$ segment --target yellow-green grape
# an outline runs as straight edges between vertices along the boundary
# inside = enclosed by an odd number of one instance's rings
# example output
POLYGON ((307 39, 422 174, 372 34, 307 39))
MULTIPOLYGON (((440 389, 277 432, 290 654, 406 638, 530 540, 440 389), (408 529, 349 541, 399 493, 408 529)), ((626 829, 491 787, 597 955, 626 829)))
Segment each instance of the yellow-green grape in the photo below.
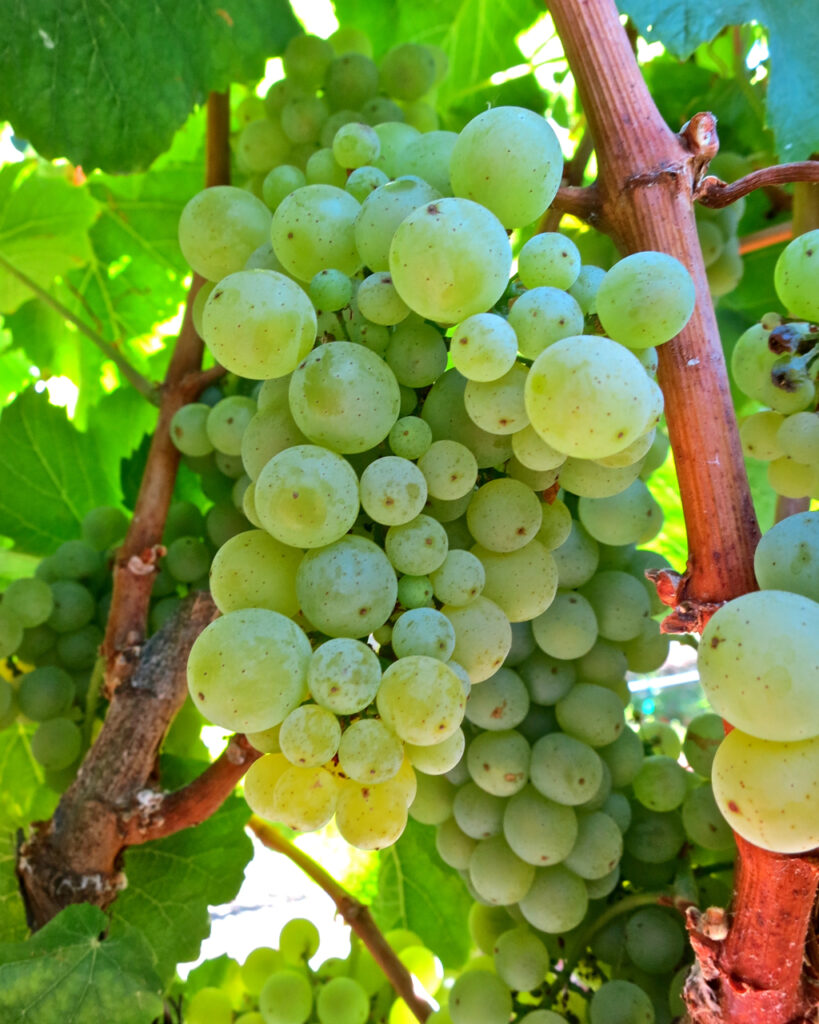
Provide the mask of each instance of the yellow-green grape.
POLYGON ((478 313, 464 319, 454 330, 450 342, 450 356, 454 367, 470 381, 493 381, 501 377, 511 369, 516 360, 518 348, 517 336, 509 321, 494 313, 478 313))
POLYGON ((535 537, 541 525, 542 517, 541 502, 531 489, 519 481, 503 478, 499 478, 482 485, 471 500, 466 513, 469 529, 476 541, 483 547, 498 553, 515 551, 523 547, 535 537))
POLYGON ((478 469, 475 457, 465 445, 453 440, 439 440, 431 443, 424 453, 419 456, 417 464, 425 479, 428 491, 432 497, 444 500, 455 500, 471 492, 477 479, 478 469))
POLYGON ((594 747, 603 747, 615 741, 624 728, 623 709, 619 696, 609 689, 592 684, 578 683, 555 706, 558 723, 565 732, 594 747))
POLYGON ((716 803, 711 785, 706 783, 689 792, 683 804, 681 812, 684 827, 691 840, 706 849, 717 851, 729 849, 733 846, 734 841, 731 829, 721 813, 716 803))
POLYGON ((363 850, 376 850, 392 844, 398 839, 406 827, 408 803, 401 800, 402 788, 393 780, 384 783, 364 786, 353 782, 346 782, 342 784, 336 809, 336 825, 341 836, 351 845, 363 850))
POLYGON ((531 785, 527 785, 507 801, 503 813, 503 833, 511 849, 526 862, 539 867, 563 861, 576 846, 578 835, 578 817, 572 808, 560 804, 544 796, 531 785))
POLYGON ((281 751, 291 763, 305 767, 313 767, 321 765, 333 758, 338 750, 341 737, 341 726, 333 712, 316 704, 303 704, 291 711, 281 723, 278 740, 281 751))
POLYGON ((424 655, 446 662, 450 659, 455 645, 455 633, 450 621, 440 612, 432 608, 417 608, 406 611, 395 621, 391 639, 391 644, 396 657, 401 658, 413 655, 424 655))
POLYGON ((244 608, 266 608, 290 617, 299 609, 295 586, 296 572, 303 556, 301 550, 282 543, 261 530, 247 530, 234 536, 221 546, 214 557, 210 571, 210 589, 217 607, 224 613, 244 608))
POLYGON ((807 511, 790 516, 776 524, 764 534, 757 547, 754 558, 754 567, 758 584, 765 590, 781 590, 803 595, 819 603, 819 511, 807 511))
POLYGON ((460 133, 451 155, 450 170, 454 194, 478 201, 492 211, 507 228, 524 226, 538 219, 552 202, 562 177, 563 159, 560 145, 554 131, 544 118, 530 110, 513 106, 499 106, 483 112, 471 120, 460 133))
POLYGON ((330 821, 335 811, 340 789, 339 780, 323 767, 299 767, 291 764, 281 775, 276 783, 273 798, 277 813, 275 819, 298 831, 311 831, 321 828, 330 821))
POLYGON ((566 458, 565 454, 554 449, 543 440, 530 424, 512 434, 512 448, 516 458, 527 468, 538 471, 557 469, 565 462, 566 458))
POLYGON ((560 483, 565 490, 580 497, 602 498, 617 494, 624 490, 636 479, 643 476, 641 462, 615 467, 605 465, 600 461, 594 461, 589 459, 568 457, 560 467, 560 483))
POLYGON ((279 938, 279 950, 287 963, 296 967, 306 964, 317 952, 320 942, 319 931, 313 922, 304 918, 293 918, 284 924, 281 930, 279 938))
POLYGON ((358 640, 343 638, 328 640, 316 649, 312 656, 308 668, 307 683, 313 700, 337 714, 353 714, 366 708, 374 699, 381 681, 381 668, 377 657, 372 648, 358 640))
POLYGON ((421 469, 409 460, 395 456, 385 456, 371 462, 361 475, 360 490, 362 507, 374 521, 389 526, 409 522, 422 512, 427 499, 427 484, 421 469))
POLYGON ((771 410, 764 410, 753 414, 744 419, 740 425, 740 438, 744 454, 749 457, 764 461, 769 461, 779 458, 785 454, 777 439, 778 430, 785 420, 784 414, 771 410))
POLYGON ((259 1008, 266 1024, 307 1024, 313 1005, 313 996, 310 982, 301 970, 290 968, 275 972, 266 982, 259 996, 259 1008))
POLYGON ((450 992, 448 1007, 453 1024, 506 1024, 512 1014, 512 997, 507 985, 495 974, 489 970, 474 969, 462 973, 456 980, 450 992))
POLYGON ((464 693, 459 679, 449 667, 437 659, 421 655, 402 658, 390 665, 384 673, 377 696, 378 709, 384 720, 402 740, 419 745, 431 745, 442 741, 457 730, 463 718, 465 703, 464 693))
POLYGON ((471 551, 479 558, 485 573, 485 584, 482 592, 485 597, 495 602, 504 612, 511 622, 528 621, 543 613, 553 601, 558 588, 558 571, 553 557, 535 538, 516 551, 505 553, 490 551, 477 544, 471 551))
POLYGON ((581 255, 575 243, 568 237, 557 232, 542 232, 535 235, 524 244, 518 255, 518 272, 522 283, 530 289, 540 286, 548 286, 560 289, 568 289, 573 285, 581 269, 581 255))
POLYGON ((719 715, 712 712, 703 712, 693 718, 688 726, 683 744, 683 752, 688 763, 698 774, 706 778, 710 777, 712 763, 716 752, 725 734, 722 720, 719 715))
POLYGON ((513 991, 531 991, 537 989, 545 979, 550 965, 550 958, 547 948, 538 936, 528 927, 522 925, 504 932, 498 939, 493 950, 494 963, 500 977, 513 991))
POLYGON ((452 196, 452 188, 450 178, 450 160, 457 138, 456 133, 443 130, 425 131, 409 142, 399 157, 402 170, 406 173, 417 176, 428 182, 444 196, 452 196))
POLYGON ((796 413, 788 417, 781 425, 778 431, 776 440, 782 452, 797 461, 819 467, 819 413, 806 411, 796 413))
POLYGON ((586 743, 564 733, 557 731, 541 737, 533 743, 530 770, 532 784, 538 792, 552 801, 569 806, 578 806, 588 801, 598 789, 603 779, 603 763, 598 752, 586 743))
POLYGON ((331 979, 321 986, 316 997, 316 1010, 320 1024, 365 1024, 370 1014, 370 1004, 366 989, 353 978, 340 976, 331 979))
POLYGON ((273 270, 256 269, 239 271, 222 278, 207 299, 202 316, 203 338, 217 361, 233 372, 253 380, 278 377, 291 372, 310 350, 316 337, 316 318, 314 309, 306 293, 290 278, 273 270))
POLYGON ((356 782, 364 784, 387 782, 399 772, 404 756, 404 748, 400 739, 378 718, 367 718, 352 723, 344 730, 338 749, 338 764, 345 775, 356 782))
MULTIPOLYGON (((405 217, 418 207, 440 198, 439 192, 425 181, 417 177, 402 174, 393 181, 388 182, 377 188, 364 200, 355 221, 355 239, 358 250, 366 266, 373 271, 385 271, 389 269, 389 248, 396 230, 405 217)), ((376 134, 383 130, 384 126, 377 126, 376 134)))
POLYGON ((245 800, 255 813, 268 820, 278 820, 277 809, 274 796, 276 784, 281 776, 290 766, 288 759, 278 752, 264 755, 251 765, 244 777, 243 784, 245 800))
POLYGON ((453 657, 467 672, 472 683, 478 683, 488 678, 501 666, 511 647, 512 633, 510 622, 501 608, 488 598, 480 596, 465 606, 444 605, 441 610, 449 619, 455 629, 456 641, 453 657))
POLYGON ((622 980, 613 980, 605 983, 594 993, 590 1005, 590 1024, 654 1024, 655 1012, 649 995, 634 983, 622 980))
POLYGON ((583 333, 584 315, 578 302, 567 292, 559 288, 547 286, 539 286, 526 291, 511 306, 508 319, 517 336, 520 355, 527 359, 534 359, 546 348, 560 339, 583 333))
POLYGON ((785 741, 795 741, 819 736, 819 690, 815 684, 819 674, 819 604, 801 595, 774 589, 744 595, 721 607, 706 626, 699 649, 698 663, 702 685, 714 709, 733 725, 761 739, 785 741))
POLYGON ((765 849, 784 854, 802 853, 819 846, 819 820, 813 810, 819 795, 819 737, 790 743, 759 739, 734 728, 723 741, 714 759, 712 771, 713 793, 720 810, 731 828, 750 842, 765 849))
POLYGON ((492 307, 501 296, 507 284, 512 257, 510 245, 504 227, 489 210, 467 199, 443 198, 418 208, 405 217, 396 230, 390 246, 390 269, 395 287, 409 307, 427 319, 452 324, 492 307))
POLYGON ((776 291, 783 305, 791 315, 814 321, 819 320, 819 301, 817 295, 819 280, 819 230, 812 230, 793 239, 780 254, 775 267, 774 280, 776 291))
MULTIPOLYGON (((351 276, 361 268, 361 259, 355 246, 354 221, 361 207, 355 198, 341 188, 328 184, 310 184, 294 191, 282 201, 273 215, 271 234, 275 254, 287 270, 302 281, 310 281, 316 273, 326 268, 335 268, 351 276)), ((343 177, 345 172, 336 165, 343 177)))
POLYGON ((480 559, 474 554, 464 550, 455 548, 449 550, 441 566, 429 575, 435 597, 444 604, 452 604, 458 606, 467 605, 480 595, 486 580, 486 572, 480 559))
POLYGON ((224 991, 218 988, 210 986, 201 989, 192 996, 185 1009, 185 1024, 230 1024, 233 1019, 233 1009, 229 995, 224 991))
POLYGON ((302 629, 288 618, 272 610, 253 608, 231 612, 208 625, 194 643, 189 656, 187 669, 188 685, 193 701, 205 717, 224 728, 253 732, 269 728, 280 722, 306 696, 306 676, 312 646, 302 629))
POLYGON ((388 529, 384 542, 384 549, 391 564, 397 572, 418 576, 427 575, 442 564, 447 554, 448 542, 446 532, 441 524, 427 515, 421 514, 408 522, 392 526, 388 529))
POLYGON ((230 186, 213 186, 197 194, 187 203, 180 216, 179 229, 179 242, 185 259, 195 271, 211 281, 217 281, 241 269, 252 252, 268 240, 272 214, 262 201, 246 190, 230 186))
POLYGON ((251 995, 258 996, 268 977, 276 971, 285 966, 285 961, 281 952, 277 949, 266 947, 259 947, 249 953, 244 963, 240 968, 240 977, 247 992, 251 995))
POLYGON ((515 363, 507 373, 495 380, 485 382, 468 380, 464 393, 464 404, 470 418, 479 427, 489 433, 502 435, 513 434, 528 424, 524 398, 524 390, 528 372, 527 367, 521 363, 515 363))
POLYGON ((466 745, 464 732, 460 728, 440 743, 426 745, 404 744, 404 751, 414 767, 426 775, 441 775, 453 769, 460 761, 466 745))

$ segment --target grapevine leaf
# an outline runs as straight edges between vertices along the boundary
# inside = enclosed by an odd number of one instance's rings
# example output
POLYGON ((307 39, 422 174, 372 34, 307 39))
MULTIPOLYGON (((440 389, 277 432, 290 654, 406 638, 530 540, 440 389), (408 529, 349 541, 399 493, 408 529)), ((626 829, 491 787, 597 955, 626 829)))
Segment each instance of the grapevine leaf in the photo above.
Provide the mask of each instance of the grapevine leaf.
POLYGON ((160 982, 153 969, 150 950, 138 934, 124 938, 101 938, 108 921, 100 909, 89 904, 69 906, 27 941, 0 945, 0 1019, 7 1021, 24 1021, 28 1024, 52 1024, 56 1021, 69 1021, 73 1024, 98 1024, 102 1021, 115 1021, 119 1024, 148 1024, 163 1012, 160 982))
MULTIPOLYGON (((34 160, 19 164, 11 164, 0 170, 0 256, 42 287, 49 288, 55 277, 86 263, 92 255, 88 231, 98 214, 98 206, 86 188, 73 186, 59 170, 41 168, 34 160)), ((0 312, 11 313, 32 296, 31 290, 8 271, 0 266, 0 312)))
POLYGON ((0 943, 22 941, 28 933, 23 902, 20 894, 19 883, 15 870, 16 866, 16 841, 13 833, 0 834, 0 943))
POLYGON ((4 480, 0 496, 0 533, 13 539, 22 551, 34 554, 49 554, 60 542, 78 534, 78 525, 89 510, 100 505, 117 503, 119 496, 116 484, 118 465, 106 452, 93 432, 82 434, 67 421, 63 410, 49 404, 46 395, 37 395, 30 387, 4 410, 0 419, 0 476, 4 480))
POLYGON ((65 0, 58 4, 45 0, 13 0, 6 14, 0 53, 0 117, 10 120, 17 134, 29 140, 40 154, 50 158, 64 156, 90 170, 98 166, 114 173, 145 169, 171 142, 174 132, 183 124, 194 105, 203 103, 209 92, 225 90, 232 81, 245 81, 262 76, 265 58, 279 52, 299 28, 287 0, 192 0, 182 5, 173 0, 158 0, 148 5, 122 0, 65 0))
POLYGON ((45 786, 43 769, 31 754, 30 739, 35 727, 30 725, 24 725, 18 721, 0 733, 0 834, 4 835, 37 819, 49 818, 57 802, 57 794, 45 786))
POLYGON ((125 855, 125 871, 129 883, 112 908, 111 936, 126 938, 135 934, 145 938, 153 951, 157 970, 165 982, 172 976, 177 962, 197 959, 201 942, 210 932, 209 905, 228 902, 236 896, 242 882, 245 867, 252 855, 252 843, 243 830, 250 813, 246 804, 238 798, 230 798, 217 813, 201 824, 161 840, 130 848, 125 855))
POLYGON ((410 820, 405 831, 396 844, 380 853, 380 866, 377 898, 371 908, 378 926, 385 931, 399 926, 414 931, 447 967, 459 967, 469 954, 469 940, 462 927, 472 901, 460 878, 443 864, 435 849, 434 830, 410 820))
POLYGON ((659 40, 676 56, 686 60, 701 43, 712 40, 724 27, 757 21, 767 28, 770 59, 767 98, 767 122, 775 137, 777 150, 783 161, 805 160, 819 149, 819 131, 815 111, 819 105, 819 78, 815 73, 815 55, 819 46, 819 27, 814 0, 793 0, 788 4, 775 0, 732 0, 719 4, 703 4, 694 0, 619 0, 620 10, 629 15, 647 38, 659 40))

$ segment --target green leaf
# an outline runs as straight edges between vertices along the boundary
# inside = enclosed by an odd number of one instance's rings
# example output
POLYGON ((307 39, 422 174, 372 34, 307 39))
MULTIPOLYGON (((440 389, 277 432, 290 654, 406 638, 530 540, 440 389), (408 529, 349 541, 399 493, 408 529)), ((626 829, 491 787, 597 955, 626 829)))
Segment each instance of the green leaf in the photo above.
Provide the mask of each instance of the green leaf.
POLYGON ((0 943, 21 941, 28 935, 28 929, 25 917, 25 908, 20 894, 18 877, 15 872, 16 862, 16 839, 12 832, 0 836, 0 943))
POLYGON ((12 538, 23 551, 34 554, 48 554, 64 540, 77 535, 79 524, 89 510, 100 505, 118 503, 119 495, 116 484, 118 465, 108 456, 94 433, 80 434, 67 420, 63 410, 49 404, 47 397, 28 389, 3 411, 0 421, 0 477, 4 481, 0 496, 0 533, 12 538))
POLYGON ((32 725, 24 725, 19 720, 0 733, 0 833, 4 834, 10 831, 26 825, 31 821, 50 817, 58 799, 57 793, 45 786, 43 769, 31 753, 30 738, 36 728, 32 725))
POLYGON ((201 942, 210 932, 209 905, 228 902, 236 896, 242 882, 245 867, 252 855, 252 843, 243 830, 250 813, 243 800, 233 796, 212 816, 203 823, 162 840, 131 848, 126 852, 124 869, 129 883, 112 908, 111 937, 141 934, 153 949, 157 970, 165 982, 171 977, 178 962, 197 959, 201 942))
POLYGON ((13 0, 5 13, 3 41, 0 45, 0 114, 46 158, 64 156, 89 170, 99 167, 116 173, 144 169, 171 143, 174 132, 183 124, 194 105, 203 103, 210 91, 224 91, 232 81, 245 81, 262 76, 265 58, 280 52, 299 27, 286 0, 188 0, 155 0, 151 5, 122 0, 13 0))
POLYGON ((488 81, 493 73, 526 63, 514 40, 517 35, 531 26, 542 13, 542 8, 533 0, 444 0, 434 4, 419 3, 415 0, 395 0, 391 3, 374 3, 370 0, 336 0, 335 6, 338 19, 344 24, 354 24, 369 33, 379 53, 403 40, 439 45, 448 54, 450 65, 448 75, 437 91, 440 108, 455 107, 462 121, 485 109, 489 94, 497 102, 497 89, 488 81))
MULTIPOLYGON (((0 256, 41 286, 48 289, 54 278, 86 263, 92 254, 87 232, 98 215, 98 206, 86 188, 72 185, 59 169, 46 169, 33 160, 20 164, 8 165, 0 171, 0 256)), ((29 288, 0 266, 0 312, 12 312, 33 295, 29 288)))
POLYGON ((98 907, 82 904, 69 907, 25 942, 0 945, 0 1020, 30 1024, 99 1024, 110 1021, 119 1024, 148 1024, 163 1012, 159 980, 152 968, 150 951, 138 934, 124 939, 100 937, 108 923, 105 914, 98 907))
MULTIPOLYGON (((815 113, 819 105, 819 78, 815 73, 816 54, 819 49, 819 21, 814 0, 793 0, 785 4, 777 0, 729 0, 720 4, 704 4, 694 0, 620 0, 618 7, 632 18, 646 38, 659 40, 676 56, 687 59, 701 43, 712 40, 724 27, 758 21, 767 28, 770 58, 767 100, 767 123, 775 135, 777 152, 786 161, 804 160, 819 149, 819 126, 815 113)), ((712 111, 719 117, 719 107, 712 111)))
POLYGON ((435 849, 434 830, 410 820, 404 833, 394 846, 381 851, 378 894, 371 908, 377 924, 384 931, 397 927, 407 928, 417 933, 428 948, 438 956, 446 967, 460 967, 469 955, 469 939, 463 926, 472 900, 459 876, 443 864, 435 849))

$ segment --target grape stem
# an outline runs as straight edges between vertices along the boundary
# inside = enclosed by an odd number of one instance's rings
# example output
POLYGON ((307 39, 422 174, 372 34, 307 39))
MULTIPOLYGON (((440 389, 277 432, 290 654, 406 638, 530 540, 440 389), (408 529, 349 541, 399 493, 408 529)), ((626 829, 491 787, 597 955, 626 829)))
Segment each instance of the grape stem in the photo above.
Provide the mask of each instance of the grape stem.
POLYGON ((723 208, 758 189, 771 186, 801 182, 819 182, 819 160, 811 160, 770 166, 754 171, 732 183, 727 183, 712 175, 704 176, 694 194, 694 199, 704 206, 714 209, 723 208))
POLYGON ((266 847, 287 857, 300 868, 330 896, 344 920, 356 933, 368 949, 397 994, 407 1005, 416 1018, 424 1024, 434 1008, 416 993, 411 975, 387 941, 375 923, 368 907, 353 896, 321 866, 269 824, 254 815, 250 819, 248 827, 266 847))

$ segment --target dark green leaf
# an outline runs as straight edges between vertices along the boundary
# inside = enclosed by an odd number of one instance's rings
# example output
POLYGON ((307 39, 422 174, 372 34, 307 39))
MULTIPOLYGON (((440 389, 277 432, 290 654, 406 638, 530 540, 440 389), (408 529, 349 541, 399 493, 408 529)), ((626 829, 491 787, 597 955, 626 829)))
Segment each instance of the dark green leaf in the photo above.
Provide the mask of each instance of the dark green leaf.
MULTIPOLYGON (((99 212, 97 205, 86 188, 72 185, 60 169, 44 168, 34 160, 23 163, 8 165, 0 171, 0 255, 17 269, 42 287, 49 288, 55 277, 85 264, 92 254, 87 232, 99 212)), ((0 312, 11 312, 32 296, 31 290, 0 266, 0 312)))
MULTIPOLYGON (((620 9, 629 15, 647 38, 658 39, 675 55, 686 58, 702 43, 712 39, 726 26, 758 21, 767 28, 770 57, 767 102, 767 123, 775 135, 777 152, 784 161, 804 160, 819 149, 819 124, 815 115, 819 102, 819 78, 815 73, 816 54, 819 49, 819 21, 814 0, 792 0, 788 4, 775 0, 732 0, 719 4, 705 4, 692 0, 619 0, 620 9)), ((720 116, 718 107, 713 112, 720 116)))
POLYGON ((403 927, 415 931, 446 967, 459 967, 469 954, 469 939, 463 926, 472 900, 458 875, 443 864, 435 849, 434 830, 410 820, 404 833, 394 846, 381 851, 378 896, 372 906, 373 915, 381 930, 403 927))
POLYGON ((148 1024, 162 1012, 161 987, 152 966, 150 950, 138 934, 123 938, 101 938, 108 921, 99 908, 86 904, 70 906, 25 942, 0 945, 0 1020, 30 1024, 100 1024, 114 1021, 118 1024, 148 1024))
POLYGON ((244 801, 233 796, 207 821, 162 840, 131 848, 127 851, 124 867, 129 883, 112 908, 111 936, 127 937, 133 934, 143 935, 154 952, 157 970, 165 981, 172 975, 177 962, 197 959, 201 942, 210 932, 209 905, 227 902, 234 898, 243 880, 244 869, 252 854, 252 843, 243 830, 250 813, 244 801))
POLYGON ((165 149, 194 106, 204 102, 209 92, 225 90, 230 82, 262 77, 265 58, 279 52, 299 27, 286 0, 188 0, 160 0, 148 5, 121 0, 65 0, 57 5, 49 0, 14 0, 5 12, 3 41, 0 45, 0 116, 10 120, 17 134, 29 140, 40 153, 50 158, 64 156, 89 170, 98 167, 114 172, 144 169, 165 149))
POLYGON ((0 475, 3 485, 0 495, 0 533, 12 538, 23 551, 36 554, 48 554, 62 541, 77 535, 79 522, 90 509, 100 505, 117 503, 119 495, 115 482, 118 467, 105 452, 94 433, 80 434, 67 420, 63 410, 49 404, 47 397, 28 389, 3 411, 0 421, 0 475))

